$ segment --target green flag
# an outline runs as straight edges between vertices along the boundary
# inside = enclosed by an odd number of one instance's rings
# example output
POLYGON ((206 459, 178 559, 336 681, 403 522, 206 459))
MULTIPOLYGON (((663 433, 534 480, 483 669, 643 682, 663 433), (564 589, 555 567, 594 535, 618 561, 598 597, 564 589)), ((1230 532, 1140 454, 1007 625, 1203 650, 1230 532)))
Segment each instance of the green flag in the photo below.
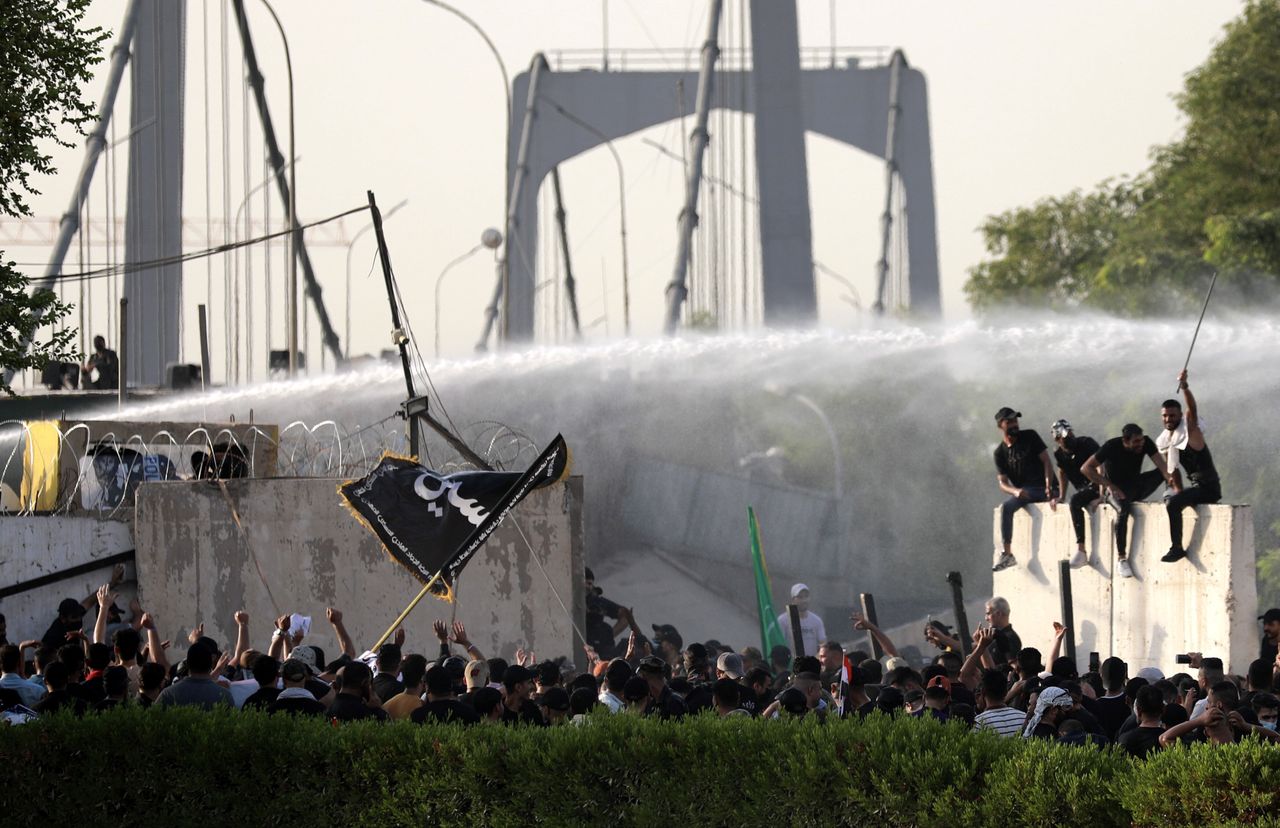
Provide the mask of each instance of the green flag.
POLYGON ((762 642, 762 652, 766 660, 775 645, 785 645, 784 637, 778 623, 773 607, 771 588, 764 556, 760 542, 758 521, 753 508, 748 507, 752 561, 755 578, 762 642))

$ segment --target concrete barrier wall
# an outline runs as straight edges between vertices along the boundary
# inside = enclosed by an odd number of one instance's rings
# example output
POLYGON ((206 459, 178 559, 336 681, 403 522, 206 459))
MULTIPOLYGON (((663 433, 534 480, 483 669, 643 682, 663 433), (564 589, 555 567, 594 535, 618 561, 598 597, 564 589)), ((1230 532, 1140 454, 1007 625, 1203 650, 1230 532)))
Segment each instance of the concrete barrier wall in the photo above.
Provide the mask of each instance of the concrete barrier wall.
MULTIPOLYGON (((127 523, 87 517, 53 516, 4 516, 0 521, 0 586, 8 587, 133 549, 134 543, 127 523)), ((8 640, 14 642, 41 637, 55 618, 60 601, 69 597, 79 601, 92 593, 110 578, 110 565, 80 575, 0 599, 0 612, 6 616, 8 640)), ((127 613, 127 603, 131 590, 126 584, 117 603, 127 613)), ((90 630, 97 613, 95 608, 86 615, 86 624, 90 630)))
MULTIPOLYGON (((339 608, 358 649, 369 648, 420 589, 420 582, 387 556, 378 542, 343 506, 336 491, 338 479, 230 480, 226 488, 242 520, 244 538, 235 527, 230 509, 217 485, 195 482, 151 483, 139 489, 135 526, 140 597, 145 608, 155 613, 164 633, 182 650, 188 630, 203 621, 206 634, 227 645, 235 641, 234 613, 241 608, 249 612, 253 647, 266 650, 276 614, 295 611, 313 618, 310 642, 322 646, 328 659, 338 654, 337 643, 323 614, 327 605, 339 608)), ((580 628, 584 617, 582 527, 582 479, 573 478, 564 484, 531 494, 500 527, 465 569, 457 584, 456 616, 485 655, 512 658, 518 646, 534 650, 539 658, 583 655, 562 600, 580 628), (533 558, 514 525, 518 521, 539 559, 533 558)), ((430 627, 433 619, 451 620, 455 607, 428 596, 405 624, 408 650, 433 656, 439 651, 430 627)))
MULTIPOLYGON (((1184 512, 1184 535, 1189 557, 1171 565, 1158 560, 1170 547, 1167 513, 1161 503, 1136 504, 1130 519, 1129 557, 1136 577, 1124 579, 1115 572, 1114 510, 1100 506, 1086 516, 1086 546, 1092 553, 1089 567, 1071 570, 1078 663, 1084 670, 1089 651, 1098 651, 1103 659, 1114 654, 1129 663, 1131 676, 1141 667, 1154 666, 1169 674, 1178 671, 1175 655, 1192 651, 1222 657, 1230 671, 1243 675, 1258 652, 1257 596, 1252 510, 1246 505, 1203 506, 1184 512)), ((1036 504, 1017 513, 1012 546, 1019 565, 994 574, 994 594, 1006 597, 1012 605, 1012 621, 1026 646, 1038 647, 1046 656, 1053 640, 1052 623, 1061 620, 1059 561, 1069 559, 1075 549, 1074 533, 1066 505, 1054 512, 1045 504, 1036 504)), ((993 537, 998 547, 1000 536, 1000 510, 994 510, 993 537)))

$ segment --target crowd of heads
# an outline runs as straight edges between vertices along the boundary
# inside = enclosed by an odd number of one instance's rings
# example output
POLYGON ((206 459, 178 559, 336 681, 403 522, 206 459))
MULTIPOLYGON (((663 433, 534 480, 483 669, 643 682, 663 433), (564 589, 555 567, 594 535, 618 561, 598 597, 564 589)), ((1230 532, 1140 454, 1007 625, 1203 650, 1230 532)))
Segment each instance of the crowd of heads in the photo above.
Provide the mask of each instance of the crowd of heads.
POLYGON ((874 715, 930 718, 1010 737, 1047 739, 1076 746, 1118 743, 1138 757, 1180 741, 1230 742, 1250 737, 1277 739, 1277 646, 1280 642, 1280 609, 1265 614, 1262 653, 1244 676, 1227 675, 1221 658, 1189 653, 1185 670, 1168 676, 1153 666, 1134 671, 1118 657, 1097 660, 1083 673, 1061 650, 1066 630, 1055 624, 1047 657, 1036 647, 1024 647, 1010 621, 1010 602, 997 596, 987 603, 986 620, 963 647, 946 625, 931 621, 924 633, 939 651, 926 663, 904 659, 886 634, 865 618, 853 614, 849 638, 868 632, 877 648, 869 652, 829 638, 811 655, 794 655, 787 646, 734 648, 720 641, 687 642, 671 624, 654 624, 652 640, 640 633, 629 610, 618 614, 633 630, 608 658, 587 645, 585 667, 566 658, 544 660, 518 649, 513 660, 481 653, 462 624, 433 623, 434 638, 414 653, 402 629, 375 651, 357 654, 337 608, 325 611, 339 650, 331 661, 291 615, 275 619, 267 646, 254 649, 247 613, 235 613, 236 641, 223 647, 198 625, 190 631, 180 659, 172 660, 153 619, 135 604, 129 619, 116 607, 113 582, 83 601, 63 600, 43 639, 10 644, 5 619, 0 615, 0 704, 9 723, 60 712, 82 715, 124 707, 231 707, 268 713, 323 717, 335 723, 364 720, 548 726, 583 722, 605 713, 671 719, 691 716, 833 719, 874 715), (96 618, 86 630, 86 612, 97 604, 96 618))

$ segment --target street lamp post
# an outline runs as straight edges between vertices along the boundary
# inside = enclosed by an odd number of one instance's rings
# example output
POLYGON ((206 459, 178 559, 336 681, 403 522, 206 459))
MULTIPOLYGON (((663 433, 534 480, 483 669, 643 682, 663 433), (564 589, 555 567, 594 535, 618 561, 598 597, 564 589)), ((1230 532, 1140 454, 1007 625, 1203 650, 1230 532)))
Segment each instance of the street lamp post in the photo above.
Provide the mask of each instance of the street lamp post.
POLYGON ((833 484, 834 517, 836 536, 836 549, 839 556, 843 558, 846 551, 846 540, 844 520, 844 474, 839 442, 830 419, 820 406, 810 398, 797 392, 785 390, 777 383, 766 383, 764 390, 769 393, 794 400, 807 408, 817 416, 827 434, 831 447, 833 462, 834 486, 833 484))
POLYGON ((503 239, 502 233, 494 228, 488 228, 482 233, 480 242, 468 251, 449 262, 442 270, 437 279, 435 287, 435 305, 434 344, 435 356, 439 360, 441 349, 440 317, 441 299, 440 291, 443 279, 452 268, 468 259, 482 249, 488 249, 495 250, 502 245, 503 239))
MULTIPOLYGON (((290 265, 289 287, 288 362, 290 378, 297 376, 298 366, 298 314, 297 241, 298 229, 296 205, 297 198, 296 175, 296 164, 290 166, 289 205, 289 232, 288 254, 290 265)), ((282 24, 269 0, 261 0, 270 14, 280 34, 284 50, 288 80, 289 130, 289 158, 296 158, 295 143, 296 134, 295 127, 294 81, 288 40, 282 24)))
MULTIPOLYGON (((375 228, 375 222, 370 222, 359 230, 351 239, 347 246, 346 263, 345 294, 346 304, 345 309, 346 313, 344 334, 346 346, 345 356, 349 359, 351 347, 351 287, 352 283, 351 274, 351 259, 355 243, 362 235, 375 228)), ((382 217, 384 222, 400 209, 408 203, 408 199, 404 199, 389 209, 382 217)))

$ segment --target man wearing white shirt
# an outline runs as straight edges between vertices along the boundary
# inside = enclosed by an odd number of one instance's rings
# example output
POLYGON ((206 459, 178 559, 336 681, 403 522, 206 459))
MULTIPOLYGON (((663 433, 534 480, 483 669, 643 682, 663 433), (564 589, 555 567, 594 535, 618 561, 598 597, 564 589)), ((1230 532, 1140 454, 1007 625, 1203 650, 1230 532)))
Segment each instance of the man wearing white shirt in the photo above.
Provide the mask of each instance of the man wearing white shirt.
MULTIPOLYGON (((793 585, 790 592, 791 602, 799 609, 800 631, 805 655, 814 655, 818 653, 820 643, 826 639, 825 627, 821 618, 809 610, 810 591, 806 584, 798 583, 793 585)), ((794 640, 789 612, 779 615, 778 624, 789 646, 794 640)))

